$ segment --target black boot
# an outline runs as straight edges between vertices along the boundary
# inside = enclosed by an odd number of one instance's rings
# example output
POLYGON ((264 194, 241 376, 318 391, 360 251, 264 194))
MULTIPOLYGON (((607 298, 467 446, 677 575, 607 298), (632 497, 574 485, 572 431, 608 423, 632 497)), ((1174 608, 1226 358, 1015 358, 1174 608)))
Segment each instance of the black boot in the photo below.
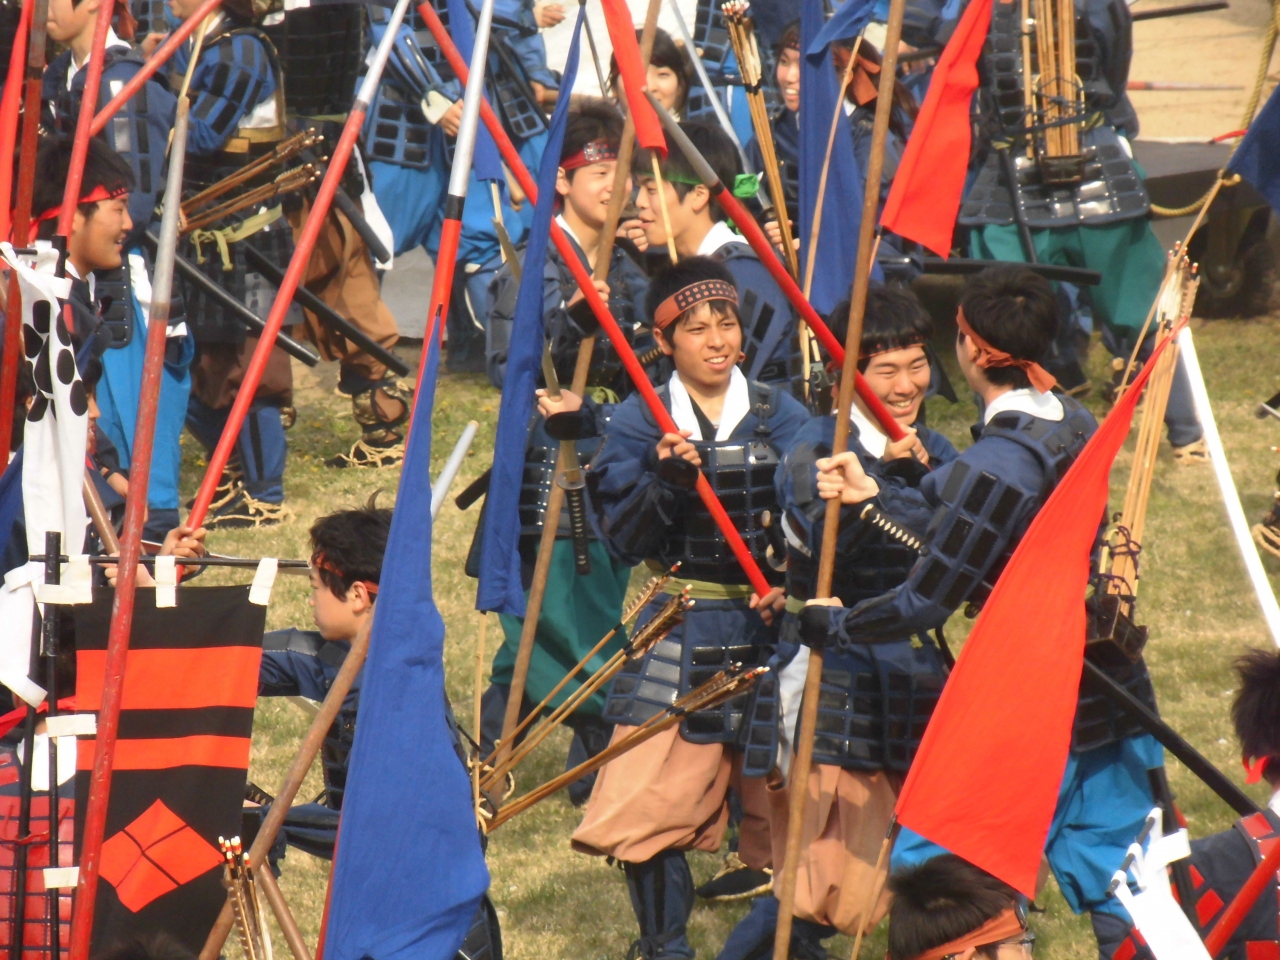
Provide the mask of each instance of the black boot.
POLYGON ((683 851, 667 850, 642 863, 623 863, 633 907, 639 924, 641 936, 629 949, 628 960, 690 960, 696 955, 687 938, 687 923, 693 907, 693 879, 683 851))

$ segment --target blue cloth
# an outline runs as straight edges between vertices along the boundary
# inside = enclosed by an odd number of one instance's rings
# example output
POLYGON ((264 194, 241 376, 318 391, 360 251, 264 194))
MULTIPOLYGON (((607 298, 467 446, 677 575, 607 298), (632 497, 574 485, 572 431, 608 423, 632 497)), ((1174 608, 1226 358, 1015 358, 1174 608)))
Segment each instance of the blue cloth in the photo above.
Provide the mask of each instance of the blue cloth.
MULTIPOLYGON (((1155 803, 1147 771, 1163 766, 1163 751, 1157 742, 1147 734, 1116 742, 1084 753, 1070 752, 1063 778, 1057 805, 1046 843, 1045 854, 1066 901, 1077 914, 1087 911, 1110 913, 1128 920, 1128 914, 1116 899, 1107 895, 1107 887, 1155 803)), ((904 827, 896 840, 891 857, 891 871, 895 872, 921 863, 948 851, 904 827)))
MULTIPOLYGON (((476 135, 472 164, 472 178, 498 182, 505 188, 505 180, 497 147, 491 135, 481 122, 476 135)), ((474 25, 465 0, 447 0, 451 36, 463 59, 470 65, 474 48, 474 25)))
MULTIPOLYGON (((148 506, 152 509, 173 510, 178 508, 181 459, 180 439, 186 416, 191 387, 190 365, 195 351, 194 337, 180 337, 180 353, 174 362, 167 355, 163 368, 148 489, 148 506)), ((121 468, 128 470, 131 463, 147 335, 146 328, 141 322, 136 324, 133 339, 124 347, 108 349, 102 358, 103 372, 95 395, 101 414, 98 424, 118 450, 121 468)), ((131 296, 134 318, 141 318, 142 311, 136 296, 131 296)))
MULTIPOLYGON (((190 88, 193 99, 190 111, 187 150, 192 156, 204 156, 220 151, 246 114, 275 93, 276 82, 264 38, 255 32, 246 31, 206 40, 192 77, 190 88)), ((194 40, 188 40, 172 57, 172 66, 174 74, 183 75, 191 58, 194 40)))
MULTIPOLYGON (((830 42, 857 35, 870 19, 874 5, 868 0, 849 0, 824 27, 822 0, 802 0, 800 21, 801 69, 799 124, 799 230, 802 268, 810 256, 816 257, 810 300, 819 313, 825 314, 850 295, 857 253, 864 193, 864 175, 855 157, 849 121, 842 108, 836 115, 841 84, 831 61, 830 42), (823 204, 819 243, 813 252, 808 248, 833 114, 838 116, 823 204)), ((882 279, 878 266, 873 266, 873 276, 882 279)))
MULTIPOLYGON (((523 617, 525 604, 518 547, 520 534, 519 500, 529 419, 532 413, 543 348, 544 280, 536 268, 524 272, 516 303, 499 416, 481 552, 477 609, 523 617)), ((550 132, 538 178, 539 197, 524 262, 534 264, 545 262, 556 198, 555 187, 573 83, 576 77, 584 10, 581 6, 566 64, 563 85, 550 125, 550 132)))
MULTIPOLYGON (((274 504, 282 503, 284 498, 283 479, 287 456, 287 440, 278 406, 268 402, 254 401, 246 415, 235 448, 236 456, 243 472, 245 488, 255 499, 274 504)), ((219 441, 227 421, 230 408, 214 410, 192 395, 186 406, 186 424, 194 436, 211 451, 219 441)))
POLYGON ((417 401, 387 547, 363 684, 364 688, 343 806, 340 847, 336 853, 326 955, 332 960, 450 960, 461 945, 489 881, 475 821, 468 777, 454 749, 444 688, 443 646, 445 629, 432 594, 430 486, 431 419, 439 359, 438 341, 433 338, 417 401))
POLYGON ((1273 91, 1265 105, 1254 119, 1227 166, 1228 171, 1239 174, 1267 199, 1274 210, 1280 213, 1280 92, 1273 91))
POLYGON ((0 576, 27 562, 27 545, 25 539, 25 518, 22 479, 23 447, 19 446, 0 478, 0 556, 3 560, 0 576))

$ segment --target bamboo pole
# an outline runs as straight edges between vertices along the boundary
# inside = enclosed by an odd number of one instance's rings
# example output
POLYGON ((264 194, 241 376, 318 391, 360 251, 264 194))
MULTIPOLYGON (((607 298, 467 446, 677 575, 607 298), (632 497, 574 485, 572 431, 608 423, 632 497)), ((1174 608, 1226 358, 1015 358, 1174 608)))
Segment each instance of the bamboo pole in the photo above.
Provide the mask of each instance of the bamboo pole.
MULTIPOLYGON (((310 768, 343 704, 353 682, 363 665, 367 654, 372 622, 370 617, 357 634, 346 657, 292 762, 249 851, 250 866, 255 870, 260 869, 310 768)), ((234 922, 229 900, 211 930, 199 956, 200 960, 217 960, 234 922)))
MULTIPOLYGON (((564 501, 564 488, 556 481, 550 492, 516 657, 504 720, 501 741, 495 752, 498 761, 504 759, 511 746, 512 732, 517 725, 549 572, 551 559, 564 501)), ((619 148, 612 191, 595 259, 593 279, 607 280, 616 232, 624 202, 629 198, 627 189, 635 136, 634 119, 628 114, 619 148)), ((581 397, 584 392, 595 342, 594 334, 580 341, 570 391, 581 397)), ((642 65, 649 64, 661 0, 649 0, 640 44, 642 65)), ((570 445, 561 441, 557 463, 557 479, 564 474, 567 462, 566 449, 570 445)), ((553 224, 553 237, 557 232, 557 225, 553 224)), ((521 185, 528 194, 528 185, 521 185)), ((570 251, 565 259, 575 255, 570 251)))
POLYGON ((285 900, 274 875, 269 866, 255 872, 254 877, 260 886, 281 928, 291 952, 296 960, 313 960, 296 921, 285 900))
MULTIPOLYGON (((833 455, 846 450, 866 301, 873 262, 870 256, 874 241, 885 148, 891 112, 905 0, 891 0, 866 181, 858 249, 832 447, 833 455)), ((773 955, 775 960, 788 960, 797 877, 823 667, 823 650, 814 648, 810 652, 795 759, 790 770, 790 802, 786 850, 778 896, 780 906, 773 955)), ((841 509, 840 499, 827 500, 823 535, 815 598, 830 598, 841 509)))

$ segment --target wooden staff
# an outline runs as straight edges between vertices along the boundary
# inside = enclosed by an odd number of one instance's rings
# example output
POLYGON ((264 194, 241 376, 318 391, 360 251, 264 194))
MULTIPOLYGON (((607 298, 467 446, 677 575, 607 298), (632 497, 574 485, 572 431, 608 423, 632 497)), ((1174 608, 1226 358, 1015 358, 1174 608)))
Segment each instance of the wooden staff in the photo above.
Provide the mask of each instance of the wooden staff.
MULTIPOLYGON (((346 657, 292 762, 249 851, 250 863, 255 870, 261 867, 311 766, 340 710, 353 682, 363 665, 367 654, 372 620, 370 616, 357 634, 346 657)), ((200 960, 217 960, 234 922, 231 904, 227 902, 215 923, 199 956, 200 960)))
POLYGON ((566 786, 602 767, 612 760, 684 720, 689 713, 713 707, 749 688, 767 668, 757 667, 740 674, 719 673, 702 685, 676 701, 673 705, 646 721, 621 740, 611 744, 601 753, 502 807, 488 824, 487 832, 491 832, 503 823, 566 786))
MULTIPOLYGON (((897 60, 905 0, 891 0, 866 182, 857 258, 852 293, 832 446, 833 456, 846 450, 866 301, 873 262, 871 258, 878 207, 885 148, 893 99, 897 60)), ((795 758, 790 771, 790 802, 786 849, 778 896, 780 905, 773 960, 788 960, 797 877, 823 665, 823 649, 814 647, 810 652, 795 758)), ((827 501, 815 598, 830 598, 842 502, 837 498, 827 501)), ((858 942, 867 921, 865 913, 859 920, 858 942)))
POLYGON ((88 468, 86 466, 83 490, 83 497, 87 511, 103 545, 104 552, 110 555, 119 555, 120 544, 110 517, 97 490, 88 468))
POLYGON ((661 214, 670 261, 673 265, 678 262, 678 257, 671 226, 668 202, 665 191, 665 186, 661 171, 661 166, 657 155, 653 154, 651 158, 653 175, 655 180, 661 214))
MULTIPOLYGON (((501 741, 495 752, 499 761, 505 757, 511 746, 511 734, 518 724, 542 604, 545 594, 551 560, 565 497, 565 489, 557 482, 552 485, 549 496, 508 696, 501 741)), ((607 281, 615 236, 624 203, 629 197, 627 188, 635 137, 634 118, 628 114, 619 147, 612 192, 595 259, 593 279, 607 281)), ((580 397, 584 393, 595 342, 593 334, 580 341, 570 390, 580 397)), ((649 64, 661 0, 649 0, 640 44, 642 65, 649 64)), ((427 2, 418 7, 441 48, 446 49, 437 30, 438 18, 427 2)), ((566 473, 568 444, 561 441, 557 463, 557 479, 566 473)), ((536 202, 536 188, 526 177, 520 177, 522 189, 536 202)), ((571 267, 576 265, 577 253, 562 248, 557 239, 557 247, 571 267)), ((488 104, 482 104, 482 114, 492 133, 496 122, 488 122, 492 112, 484 113, 488 104)), ((518 177, 524 165, 512 163, 513 157, 507 160, 518 177)), ((589 302, 595 292, 578 282, 589 302)), ((560 235, 558 225, 552 222, 552 239, 560 235)), ((502 138, 494 136, 502 150, 502 138)))
MULTIPOLYGON (((23 91, 23 111, 15 207, 12 222, 14 247, 25 247, 29 241, 39 133, 48 12, 48 0, 35 0, 28 33, 26 69, 23 91)), ((16 271, 10 271, 5 323, 3 357, 0 361, 0 441, 0 450, 6 464, 12 440, 12 429, 18 371, 22 352, 21 291, 16 271)))
POLYGON ((312 960, 311 954, 306 944, 299 927, 287 904, 272 870, 268 867, 255 872, 254 876, 256 881, 260 886, 281 928, 291 952, 296 960, 312 960))
MULTIPOLYGON (((102 851, 111 788, 113 765, 137 585, 137 570, 147 506, 147 497, 169 317, 187 133, 189 102, 179 100, 175 129, 177 133, 165 191, 160 243, 155 265, 152 300, 146 341, 132 458, 131 479, 127 496, 115 598, 109 631, 103 689, 85 817, 78 888, 72 921, 70 960, 88 960, 102 851)), ((89 88, 89 76, 80 117, 87 137, 88 104, 96 103, 97 87, 89 88)), ((76 184, 76 192, 64 198, 64 214, 74 210, 80 184, 76 184)), ((103 4, 108 13, 115 5, 103 4)))
MULTIPOLYGON (((474 662, 475 663, 473 693, 473 728, 475 732, 475 741, 478 746, 481 740, 482 699, 483 695, 483 675, 488 617, 488 612, 480 612, 480 626, 474 662)), ((473 802, 478 814, 480 798, 480 788, 481 758, 477 745, 477 755, 471 771, 473 802)))
MULTIPOLYGON (((188 524, 194 528, 203 523, 219 480, 236 442, 286 315, 305 272, 355 144, 408 5, 408 0, 398 0, 389 20, 382 42, 378 46, 348 116, 290 261, 218 442, 209 459, 208 466, 188 518, 188 524)), ((423 350, 424 359, 430 350, 423 350)))

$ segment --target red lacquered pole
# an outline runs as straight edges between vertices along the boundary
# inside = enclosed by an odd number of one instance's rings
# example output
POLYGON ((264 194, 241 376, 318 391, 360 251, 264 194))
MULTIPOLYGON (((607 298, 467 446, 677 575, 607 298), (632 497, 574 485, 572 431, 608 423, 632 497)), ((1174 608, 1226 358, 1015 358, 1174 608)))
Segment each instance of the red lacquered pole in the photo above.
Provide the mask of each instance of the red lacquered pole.
POLYGON ((184 97, 179 103, 157 255, 132 457, 132 468, 120 546, 120 559, 109 633, 102 698, 98 714, 93 764, 85 816, 78 885, 72 921, 70 960, 89 960, 96 897, 111 786, 114 756, 137 585, 136 575, 147 508, 147 496, 170 310, 189 105, 184 97))
MULTIPOLYGON (((38 112, 40 82, 28 85, 23 82, 24 68, 31 59, 27 42, 33 14, 34 0, 28 0, 23 7, 7 73, 3 104, 0 108, 0 218, 0 237, 13 237, 16 246, 25 246, 34 177, 35 119, 29 113, 24 128, 23 147, 30 138, 30 173, 26 177, 26 203, 20 240, 11 218, 14 168, 12 163, 17 137, 20 104, 28 87, 34 85, 38 112), (26 131, 28 126, 33 130, 29 138, 26 131)), ((16 400, 16 383, 21 351, 21 301, 17 277, 10 277, 3 342, 3 352, 0 356, 0 466, 7 463, 12 437, 13 411, 16 400)), ((44 32, 41 28, 39 57, 42 70, 43 60, 44 32)))
POLYGON ((384 34, 343 128, 279 289, 217 445, 213 453, 187 521, 193 529, 201 526, 212 501, 217 483, 232 451, 295 293, 301 281, 354 147, 408 5, 408 0, 398 0, 384 34))

